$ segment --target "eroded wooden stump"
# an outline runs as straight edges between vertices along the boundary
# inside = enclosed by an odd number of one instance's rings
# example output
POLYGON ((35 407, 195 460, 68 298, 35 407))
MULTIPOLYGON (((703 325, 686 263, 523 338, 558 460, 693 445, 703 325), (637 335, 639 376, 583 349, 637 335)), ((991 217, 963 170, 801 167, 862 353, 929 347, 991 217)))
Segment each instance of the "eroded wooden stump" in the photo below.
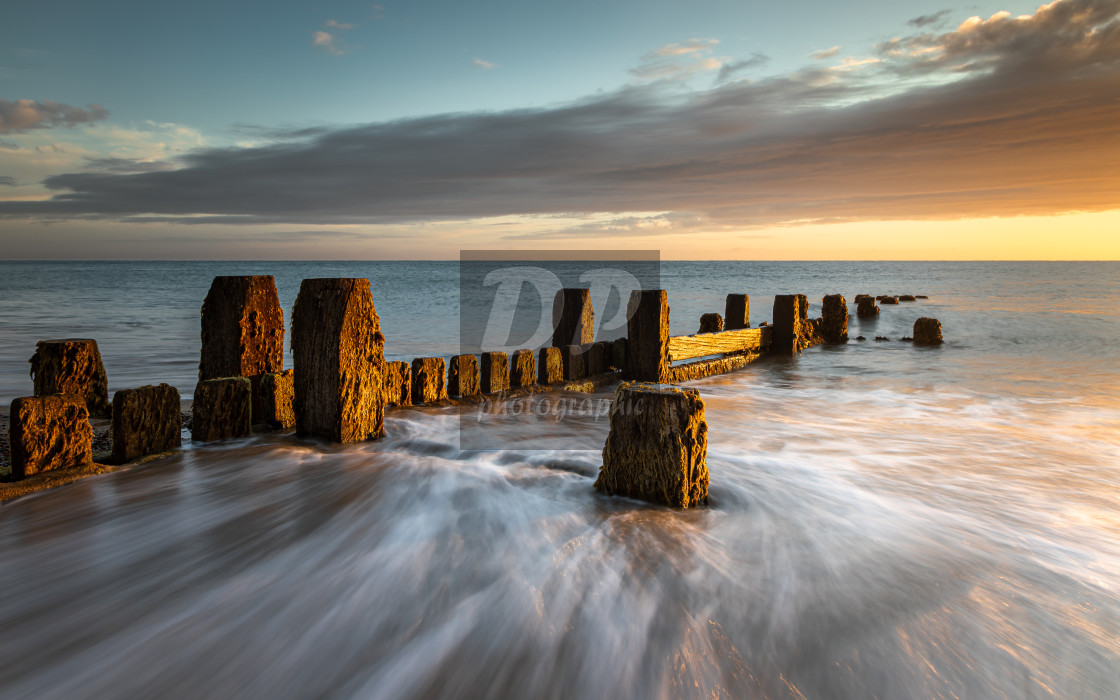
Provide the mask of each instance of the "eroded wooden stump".
POLYGON ((295 386, 294 370, 287 370, 283 372, 260 375, 259 385, 254 403, 253 423, 264 424, 274 428, 287 429, 295 426, 295 415, 293 406, 295 386), (259 405, 259 414, 256 410, 259 405))
POLYGON ((92 463, 92 432, 86 395, 57 394, 53 395, 17 398, 11 403, 8 438, 11 455, 11 474, 14 481, 39 473, 84 466, 92 463))
POLYGON ((849 318, 847 304, 845 299, 841 294, 825 295, 822 304, 822 314, 820 328, 820 333, 824 342, 836 344, 848 342, 848 324, 849 318))
POLYGON ((856 313, 858 318, 873 318, 879 315, 880 311, 875 298, 868 295, 861 295, 857 302, 857 309, 856 313))
POLYGON ((610 432, 603 451, 603 464, 594 486, 600 493, 625 496, 682 508, 708 503, 709 476, 706 463, 707 431, 703 402, 696 389, 640 382, 624 382, 618 386, 610 412, 610 432))
POLYGON ((480 392, 480 379, 478 358, 472 354, 458 355, 452 357, 448 366, 448 372, 447 389, 450 396, 462 397, 477 396, 480 392))
POLYGON ((777 295, 774 300, 773 313, 773 326, 771 348, 774 353, 784 355, 792 355, 802 349, 801 339, 805 331, 803 327, 803 320, 805 316, 802 304, 803 295, 777 295))
POLYGON ((248 377, 231 377, 200 381, 196 387, 192 406, 191 429, 192 442, 208 442, 246 436, 251 435, 252 404, 252 383, 248 377))
POLYGON ((386 404, 391 404, 400 407, 412 406, 412 395, 411 368, 409 363, 404 361, 385 362, 384 391, 386 404))
POLYGON ((546 347, 540 349, 538 353, 538 383, 542 385, 549 385, 562 382, 564 378, 562 350, 557 347, 546 347))
POLYGON ((725 302, 724 330, 736 330, 749 328, 749 294, 733 294, 727 294, 725 302))
POLYGON ((181 446, 182 421, 180 395, 175 387, 163 383, 158 385, 147 385, 132 389, 119 390, 114 395, 112 406, 112 456, 115 463, 122 464, 146 455, 160 453, 181 446))
POLYGON ((917 345, 939 345, 943 343, 942 328, 940 321, 934 318, 922 317, 915 321, 913 328, 913 342, 917 345))
POLYGON ((29 361, 35 396, 44 396, 62 394, 83 396, 90 416, 109 416, 108 386, 106 373, 96 340, 90 339, 54 339, 39 341, 36 345, 36 351, 29 361))
POLYGON ((554 300, 553 311, 553 326, 554 330, 552 344, 555 348, 575 344, 580 345, 594 341, 594 313, 589 289, 565 288, 558 291, 554 300))
POLYGON ((384 341, 368 280, 361 278, 304 279, 293 310, 292 327, 292 346, 295 369, 295 388, 294 407, 297 431, 301 434, 314 435, 338 442, 351 442, 384 436, 384 341))
POLYGON ((480 359, 481 391, 484 394, 500 393, 510 388, 509 358, 506 352, 483 352, 480 359))
POLYGON ((442 357, 426 357, 413 359, 411 367, 412 399, 414 405, 433 404, 446 400, 448 396, 445 378, 445 365, 442 357))
POLYGON ((536 365, 533 351, 528 349, 522 349, 515 352, 510 358, 509 366, 510 382, 511 388, 526 388, 536 384, 536 365))
POLYGON ((701 315, 698 333, 715 333, 723 330, 723 317, 717 313, 706 313, 701 315))

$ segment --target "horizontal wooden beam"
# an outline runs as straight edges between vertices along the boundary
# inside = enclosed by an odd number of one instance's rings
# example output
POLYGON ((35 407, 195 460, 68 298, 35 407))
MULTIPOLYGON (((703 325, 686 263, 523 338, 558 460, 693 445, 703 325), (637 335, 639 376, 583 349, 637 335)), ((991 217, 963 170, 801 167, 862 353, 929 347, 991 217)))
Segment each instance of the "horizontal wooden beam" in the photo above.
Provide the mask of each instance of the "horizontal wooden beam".
POLYGON ((670 361, 686 360, 701 357, 753 350, 757 351, 764 350, 769 346, 771 329, 768 325, 760 328, 732 330, 723 332, 671 337, 669 341, 669 349, 670 361))

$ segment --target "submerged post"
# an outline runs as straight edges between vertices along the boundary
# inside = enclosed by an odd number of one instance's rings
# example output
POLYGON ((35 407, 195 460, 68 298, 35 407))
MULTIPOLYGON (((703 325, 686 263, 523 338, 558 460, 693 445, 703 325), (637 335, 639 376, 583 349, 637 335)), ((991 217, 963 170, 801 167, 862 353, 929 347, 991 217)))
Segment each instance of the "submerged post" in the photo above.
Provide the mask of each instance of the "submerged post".
POLYGON ((652 382, 668 382, 670 378, 669 333, 669 317, 670 311, 665 290, 634 290, 628 304, 628 336, 626 346, 626 364, 624 376, 628 379, 652 382))
POLYGON ((361 278, 304 279, 292 313, 292 346, 295 369, 295 394, 293 404, 299 434, 315 435, 339 442, 351 442, 384 436, 384 341, 368 280, 361 278))
POLYGON ((621 495, 682 508, 708 503, 709 474, 706 463, 707 431, 703 402, 696 389, 639 382, 624 382, 618 386, 610 412, 610 432, 603 450, 603 464, 594 486, 596 490, 609 495, 621 495))
POLYGON ((556 293, 553 308, 553 330, 552 347, 563 347, 569 345, 581 345, 593 342, 594 332, 594 313, 589 289, 571 288, 563 288, 556 293))

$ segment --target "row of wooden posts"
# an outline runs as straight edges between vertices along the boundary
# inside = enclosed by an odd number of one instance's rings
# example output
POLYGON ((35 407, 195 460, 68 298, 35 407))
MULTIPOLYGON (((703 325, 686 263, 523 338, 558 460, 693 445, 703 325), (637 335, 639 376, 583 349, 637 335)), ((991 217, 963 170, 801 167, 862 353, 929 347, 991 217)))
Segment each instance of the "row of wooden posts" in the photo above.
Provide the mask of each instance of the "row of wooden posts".
MULTIPOLYGON (((342 443, 383 437, 385 406, 430 405, 512 390, 589 389, 623 378, 659 386, 738 369, 768 352, 789 355, 818 342, 846 342, 849 313, 842 295, 824 296, 822 318, 807 319, 808 299, 803 295, 778 295, 773 302, 773 324, 750 329, 748 294, 728 294, 724 314, 704 314, 697 335, 670 337, 668 300, 665 290, 636 290, 629 299, 627 337, 594 343, 594 316, 589 289, 562 289, 554 300, 552 345, 541 349, 454 355, 446 365, 442 357, 420 357, 409 363, 384 361, 384 340, 368 280, 352 278, 303 279, 293 311, 291 347, 295 370, 283 370, 285 324, 273 277, 267 276, 215 277, 201 311, 201 353, 191 418, 192 440, 204 442, 248 435, 254 424, 288 429, 342 443)), ((120 464, 181 445, 180 393, 167 383, 117 391, 110 406, 104 367, 94 339, 41 340, 31 361, 35 396, 16 399, 12 404, 10 437, 13 479, 39 472, 88 464, 93 460, 89 416, 112 416, 112 460, 120 464)), ((636 399, 660 392, 674 401, 689 393, 648 387, 627 389, 636 399)))

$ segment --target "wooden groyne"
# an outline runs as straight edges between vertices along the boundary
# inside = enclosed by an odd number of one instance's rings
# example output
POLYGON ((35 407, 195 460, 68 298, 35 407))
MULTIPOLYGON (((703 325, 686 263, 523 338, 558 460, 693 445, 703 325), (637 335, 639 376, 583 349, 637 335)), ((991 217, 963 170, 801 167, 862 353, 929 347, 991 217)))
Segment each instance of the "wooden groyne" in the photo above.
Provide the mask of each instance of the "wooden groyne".
MULTIPOLYGON (((707 432, 699 393, 662 387, 739 369, 767 355, 791 355, 818 343, 847 343, 848 305, 842 294, 823 297, 821 318, 808 319, 808 298, 802 294, 776 295, 771 322, 749 327, 749 294, 728 293, 723 312, 703 314, 698 334, 670 336, 670 307, 666 290, 636 290, 628 300, 626 337, 595 341, 594 311, 589 290, 568 288, 558 291, 552 308, 551 346, 440 357, 418 357, 409 362, 385 362, 385 343, 368 279, 304 279, 292 312, 291 345, 294 370, 284 370, 284 318, 272 276, 216 277, 202 306, 199 375, 191 417, 192 441, 203 442, 246 436, 254 430, 295 429, 297 433, 343 443, 374 439, 385 435, 385 411, 390 407, 458 404, 541 391, 592 391, 621 382, 611 418, 612 436, 604 453, 604 474, 599 481, 603 492, 633 495, 683 507, 707 500, 707 471, 699 436, 707 432), (652 458, 665 444, 625 445, 619 441, 679 433, 685 425, 694 437, 673 443, 673 459, 652 458), (655 425, 625 413, 640 403, 665 405, 673 424, 655 425), (623 483, 638 477, 645 485, 623 483)), ((112 453, 98 456, 100 462, 121 464, 179 447, 182 426, 178 390, 165 384, 118 390, 111 404, 107 400, 107 378, 95 340, 89 339, 40 341, 31 360, 35 395, 13 401, 9 437, 13 479, 52 471, 95 470, 89 415, 112 415, 112 453)), ((943 342, 940 322, 923 316, 914 324, 914 344, 937 345, 943 342)), ((855 298, 860 317, 879 314, 877 304, 924 298, 860 295, 855 298)))

